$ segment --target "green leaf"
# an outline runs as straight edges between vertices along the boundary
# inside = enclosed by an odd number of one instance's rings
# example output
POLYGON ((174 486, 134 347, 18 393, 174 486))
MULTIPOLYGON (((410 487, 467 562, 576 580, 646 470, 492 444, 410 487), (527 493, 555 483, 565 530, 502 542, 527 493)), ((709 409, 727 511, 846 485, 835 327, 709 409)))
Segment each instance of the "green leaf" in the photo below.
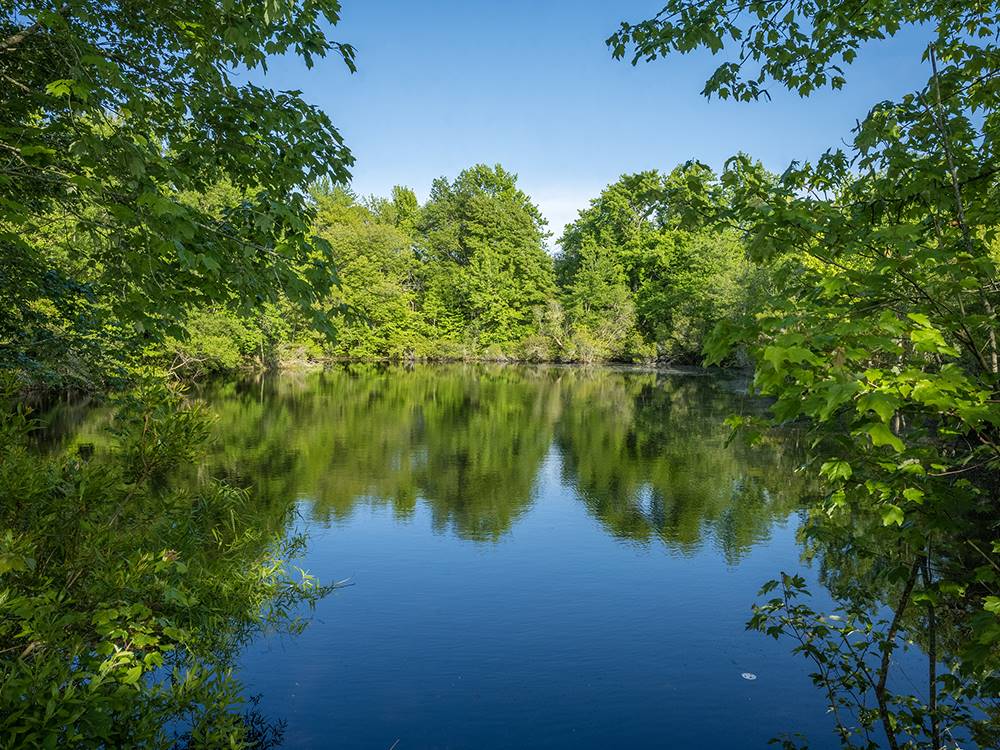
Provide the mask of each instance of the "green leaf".
POLYGON ((138 683, 143 673, 143 667, 141 664, 137 664, 126 671, 126 672, 122 679, 122 682, 127 685, 134 685, 138 683))
POLYGON ((947 343, 941 333, 936 329, 928 327, 914 330, 910 332, 910 337, 914 344, 916 351, 933 353, 946 354, 952 356, 958 356, 959 351, 947 343))
POLYGON ((903 452, 905 449, 903 442, 895 435, 891 431, 887 425, 883 423, 876 423, 868 426, 865 430, 870 437, 874 446, 878 447, 885 446, 889 446, 898 452, 903 452))
POLYGON ((75 81, 71 79, 58 79, 51 82, 46 85, 46 93, 52 96, 60 97, 69 96, 72 92, 75 81))
POLYGON ((890 504, 883 507, 881 511, 883 525, 888 526, 894 524, 900 526, 904 523, 904 513, 902 509, 895 505, 890 504))
POLYGON ((826 397, 826 401, 818 416, 820 420, 826 420, 843 404, 850 400, 853 396, 862 386, 856 381, 850 381, 848 382, 834 382, 829 384, 825 387, 826 397))
POLYGON ((13 553, 0 553, 0 575, 10 572, 23 572, 34 568, 34 559, 13 553))
POLYGON ((861 396, 858 400, 857 405, 857 409, 859 413, 863 414, 870 410, 875 412, 884 422, 888 423, 892 418, 899 406, 900 400, 898 396, 882 391, 872 391, 861 396))
POLYGON ((848 479, 852 476, 853 472, 851 465, 847 462, 842 460, 837 460, 826 462, 822 465, 820 470, 822 474, 832 480, 844 479, 848 479))

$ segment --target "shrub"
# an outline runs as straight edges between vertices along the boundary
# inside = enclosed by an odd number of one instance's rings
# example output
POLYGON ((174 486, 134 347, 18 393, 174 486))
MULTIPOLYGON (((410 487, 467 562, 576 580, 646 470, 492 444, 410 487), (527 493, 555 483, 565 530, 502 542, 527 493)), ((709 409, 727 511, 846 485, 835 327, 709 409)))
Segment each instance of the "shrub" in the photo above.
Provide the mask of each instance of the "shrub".
POLYGON ((201 408, 162 386, 149 386, 120 399, 108 449, 43 457, 30 449, 27 438, 34 425, 23 408, 0 409, 0 495, 6 499, 0 511, 0 729, 7 747, 169 747, 179 729, 191 747, 245 747, 250 726, 238 709, 241 689, 229 670, 240 647, 254 634, 271 627, 298 629, 297 604, 312 604, 327 591, 306 574, 292 575, 284 561, 298 550, 301 539, 282 540, 289 508, 261 508, 243 491, 216 481, 177 481, 196 461, 208 435, 209 421, 201 408))

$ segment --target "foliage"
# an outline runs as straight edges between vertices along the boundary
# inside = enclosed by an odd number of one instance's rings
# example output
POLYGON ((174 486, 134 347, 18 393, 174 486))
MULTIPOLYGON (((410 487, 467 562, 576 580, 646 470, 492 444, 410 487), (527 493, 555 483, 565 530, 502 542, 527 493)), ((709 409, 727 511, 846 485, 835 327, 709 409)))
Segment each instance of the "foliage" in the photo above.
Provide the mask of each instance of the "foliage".
POLYGON ((415 310, 417 296, 414 278, 416 263, 412 234, 413 216, 405 213, 407 209, 415 211, 416 198, 411 191, 396 190, 400 205, 393 202, 375 203, 376 212, 362 204, 349 192, 339 188, 326 193, 316 193, 317 215, 317 231, 330 245, 341 276, 341 285, 332 300, 343 312, 334 319, 338 339, 328 350, 333 356, 362 359, 407 358, 423 353, 421 320, 415 310))
POLYGON ((529 197, 517 188, 515 176, 498 166, 475 165, 451 180, 438 179, 422 207, 410 189, 395 187, 391 198, 359 198, 347 188, 316 184, 311 194, 316 207, 315 232, 330 244, 340 277, 340 287, 326 299, 339 335, 329 344, 294 322, 286 334, 302 330, 314 357, 357 360, 470 359, 534 361, 642 361, 658 356, 676 361, 700 363, 703 339, 716 322, 746 317, 770 279, 770 268, 749 262, 738 234, 709 226, 703 216, 729 200, 719 180, 705 167, 691 163, 662 176, 655 171, 626 176, 605 190, 567 231, 555 262, 544 249, 545 222, 529 197))
POLYGON ((260 331, 246 319, 223 310, 205 310, 194 310, 186 320, 187 335, 181 340, 167 339, 164 343, 164 349, 174 355, 170 371, 190 377, 219 372, 237 371, 243 363, 259 353, 261 366, 265 365, 264 354, 264 341, 260 331))
POLYGON ((516 187, 516 176, 498 166, 477 165, 464 171, 451 183, 441 178, 433 184, 430 197, 422 212, 420 228, 425 252, 440 263, 431 271, 427 284, 449 293, 451 305, 461 317, 474 341, 481 346, 510 344, 536 331, 536 313, 555 293, 552 260, 544 250, 545 220, 527 195, 516 187), (446 284, 434 283, 439 273, 447 279, 446 284))
MULTIPOLYGON (((123 346, 132 353, 168 334, 182 339, 188 310, 222 305, 242 315, 254 315, 263 302, 287 299, 321 328, 327 320, 320 302, 336 279, 327 245, 311 238, 309 207, 299 187, 321 175, 344 181, 352 158, 328 118, 294 92, 279 92, 234 80, 233 70, 265 68, 268 55, 294 53, 308 62, 333 52, 353 70, 354 49, 328 39, 323 25, 339 20, 337 0, 277 0, 266 2, 209 2, 107 3, 96 0, 6 3, 0 13, 0 148, 0 366, 58 386, 66 373, 58 352, 82 358, 109 346, 123 346), (229 191, 210 206, 188 197, 210 192, 223 182, 229 191)), ((104 377, 103 367, 89 369, 89 374, 104 377)))
MULTIPOLYGON (((774 399, 775 420, 802 420, 812 432, 813 470, 826 481, 826 494, 813 511, 808 532, 816 555, 830 560, 828 582, 845 603, 854 634, 882 653, 876 679, 861 685, 821 675, 835 709, 848 689, 866 688, 889 747, 953 747, 970 735, 984 746, 996 744, 993 706, 1000 663, 1000 549, 996 509, 1000 460, 1000 411, 996 307, 1000 300, 996 246, 998 215, 996 135, 998 94, 997 7, 993 4, 900 3, 887 0, 850 7, 824 2, 671 2, 654 19, 625 26, 608 41, 618 58, 633 50, 633 61, 705 47, 716 53, 735 46, 735 61, 724 63, 706 84, 705 93, 750 100, 763 96, 771 82, 805 95, 820 86, 843 86, 845 69, 865 42, 894 35, 905 24, 921 24, 932 40, 922 58, 929 80, 923 89, 875 106, 856 130, 849 151, 829 151, 813 164, 793 164, 775 183, 743 158, 733 158, 721 178, 733 201, 716 219, 747 232, 749 252, 759 260, 792 255, 769 307, 748 325, 722 326, 708 350, 716 360, 736 341, 751 342, 757 358, 756 386, 774 399), (925 689, 909 697, 889 694, 892 650, 904 638, 919 642, 929 655, 925 689), (877 635, 867 626, 880 599, 895 610, 894 626, 877 635), (833 572, 843 560, 854 560, 855 579, 833 572)), ((808 613, 787 601, 764 605, 762 621, 775 633, 807 633, 811 655, 837 667, 850 658, 833 631, 820 632, 808 613)), ((863 712, 844 718, 869 731, 873 715, 863 712)), ((856 733, 844 731, 844 744, 855 744, 856 733)))
MULTIPOLYGON (((981 713, 983 705, 977 705, 976 693, 965 693, 956 675, 942 675, 941 682, 949 687, 935 696, 935 704, 929 707, 922 695, 911 693, 891 668, 898 651, 913 645, 901 638, 905 606, 920 573, 929 581, 928 565, 924 560, 921 568, 913 568, 902 585, 902 606, 884 616, 873 610, 864 592, 846 599, 833 612, 819 613, 803 601, 809 594, 802 576, 783 574, 780 580, 769 581, 759 593, 764 597, 777 589, 779 594, 755 606, 748 627, 775 638, 790 637, 797 643, 793 651, 808 658, 817 670, 811 674, 814 684, 826 693, 839 737, 845 747, 880 748, 878 724, 884 721, 891 726, 892 736, 900 747, 933 747, 934 736, 949 735, 948 744, 996 747, 1000 732, 992 706, 985 704, 990 713, 981 713)), ((926 591, 916 596, 929 608, 933 596, 926 591)), ((787 737, 782 744, 787 747, 798 746, 787 737)))
POLYGON ((148 386, 120 399, 109 446, 95 451, 92 445, 46 457, 31 449, 26 441, 33 424, 24 409, 5 408, 0 421, 4 457, 0 465, 0 494, 8 499, 0 509, 0 734, 4 747, 170 747, 174 742, 172 726, 186 729, 189 747, 241 747, 251 731, 264 731, 258 720, 249 724, 233 709, 241 703, 240 688, 230 670, 238 648, 263 627, 301 627, 295 610, 326 593, 309 577, 289 570, 284 560, 294 554, 301 540, 284 538, 287 505, 264 507, 251 502, 249 493, 220 482, 178 482, 178 474, 198 456, 210 426, 202 409, 159 386, 148 386))
POLYGON ((437 179, 425 204, 421 206, 410 189, 394 187, 392 198, 360 198, 345 188, 317 184, 311 193, 316 206, 315 231, 330 244, 340 275, 340 287, 327 298, 338 333, 335 344, 313 339, 320 357, 361 360, 464 359, 551 361, 648 360, 656 356, 697 364, 705 334, 716 322, 748 315, 752 296, 769 278, 767 269, 755 267, 746 259, 742 242, 734 232, 710 228, 699 214, 727 199, 719 181, 704 167, 689 164, 664 177, 655 171, 627 176, 605 190, 566 232, 554 263, 544 247, 545 222, 529 197, 516 187, 516 177, 499 166, 475 165, 452 180, 437 179))
POLYGON ((319 177, 345 181, 352 158, 328 117, 294 92, 277 92, 238 80, 238 74, 264 68, 269 55, 293 54, 311 62, 330 53, 354 69, 354 50, 326 37, 341 8, 336 0, 108 3, 97 0, 10 2, 0 8, 0 313, 0 368, 5 384, 0 429, 0 743, 4 747, 243 747, 277 738, 257 713, 238 714, 241 689, 230 673, 237 648, 254 633, 273 624, 297 628, 296 607, 325 593, 308 578, 292 575, 284 561, 298 551, 298 540, 284 540, 288 503, 262 508, 244 491, 223 483, 183 483, 209 430, 202 410, 160 387, 142 386, 121 397, 113 433, 73 453, 42 455, 32 444, 32 421, 7 395, 33 387, 94 390, 135 384, 150 361, 184 375, 231 368, 251 357, 273 361, 290 322, 329 334, 327 299, 337 280, 329 246, 312 235, 313 209, 302 188, 319 177))
POLYGON ((741 240, 735 233, 706 226, 704 217, 727 204, 728 198, 714 174, 701 164, 684 164, 665 176, 655 171, 626 175, 603 191, 563 234, 557 267, 575 340, 593 341, 589 348, 598 358, 641 359, 653 353, 673 361, 700 362, 705 336, 720 320, 735 321, 749 312, 751 291, 764 271, 749 264, 741 240))

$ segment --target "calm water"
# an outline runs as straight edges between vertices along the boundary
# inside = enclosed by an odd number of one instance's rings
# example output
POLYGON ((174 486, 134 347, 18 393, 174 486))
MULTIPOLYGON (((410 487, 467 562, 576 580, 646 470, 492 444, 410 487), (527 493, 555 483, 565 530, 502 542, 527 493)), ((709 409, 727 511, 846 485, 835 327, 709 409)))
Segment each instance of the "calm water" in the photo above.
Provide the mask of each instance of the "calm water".
POLYGON ((725 416, 760 409, 738 381, 693 375, 600 369, 455 366, 381 369, 362 367, 215 387, 204 394, 220 420, 210 470, 254 487, 263 508, 296 502, 299 526, 311 539, 301 565, 326 582, 349 578, 353 584, 324 600, 304 635, 260 639, 243 654, 242 677, 268 717, 287 719, 285 748, 445 749, 554 748, 765 748, 769 739, 784 732, 805 732, 814 748, 837 747, 819 690, 811 686, 807 661, 789 654, 790 646, 744 630, 758 587, 781 571, 804 570, 795 538, 803 489, 794 471, 798 459, 792 439, 756 451, 726 441, 725 416))
POLYGON ((700 376, 563 368, 421 367, 348 369, 219 389, 208 396, 220 417, 217 465, 232 477, 256 484, 265 502, 294 498, 310 542, 303 566, 326 581, 350 578, 354 585, 325 599, 304 635, 263 639, 246 651, 241 672, 267 715, 287 719, 287 748, 447 748, 766 747, 769 738, 786 731, 807 731, 815 748, 835 746, 820 694, 810 683, 806 661, 788 654, 789 646, 743 631, 758 586, 781 570, 802 569, 795 537, 801 489, 794 476, 795 453, 788 443, 757 451, 726 444, 725 415, 760 408, 742 395, 742 384, 700 376))

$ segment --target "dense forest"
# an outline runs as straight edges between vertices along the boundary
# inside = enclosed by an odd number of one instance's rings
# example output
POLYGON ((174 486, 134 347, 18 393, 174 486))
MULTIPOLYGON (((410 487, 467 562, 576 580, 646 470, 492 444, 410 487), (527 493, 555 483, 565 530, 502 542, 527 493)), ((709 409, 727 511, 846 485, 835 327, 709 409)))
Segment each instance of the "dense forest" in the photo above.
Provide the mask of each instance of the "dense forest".
MULTIPOLYGON (((746 155, 734 155, 716 173, 697 163, 628 175, 606 188, 558 238, 506 168, 480 165, 434 183, 423 205, 407 187, 387 197, 358 197, 348 189, 354 158, 329 116, 295 91, 275 91, 237 76, 282 55, 356 69, 355 49, 330 37, 342 10, 337 0, 158 0, 154 2, 64 1, 0 5, 0 643, 0 743, 7 747, 245 747, 259 744, 260 723, 244 711, 233 661, 241 646, 267 628, 301 629, 309 605, 330 590, 288 564, 302 541, 285 535, 295 509, 255 505, 253 489, 214 475, 182 488, 175 477, 206 460, 211 415, 176 384, 198 375, 339 359, 473 359, 580 362, 649 361, 752 366, 754 393, 770 398, 770 415, 733 415, 726 423, 753 444, 774 427, 793 424, 809 437, 801 470, 821 486, 811 497, 801 539, 835 601, 836 615, 811 602, 802 577, 785 573, 764 586, 748 626, 787 643, 810 661, 845 748, 996 747, 1000 741, 1000 333, 1000 138, 1000 7, 994 2, 669 0, 656 16, 623 25, 607 40, 612 56, 637 64, 698 51, 727 57, 705 83, 705 96, 762 102, 774 86, 807 97, 822 88, 840 89, 856 56, 905 27, 926 31, 920 89, 874 105, 845 144, 774 175, 746 155), (39 452, 28 392, 98 391, 115 406, 105 442, 61 452, 39 452), (919 685, 900 679, 894 654, 913 645, 927 655, 919 685)), ((570 459, 583 465, 591 447, 563 440, 570 459)), ((585 477, 598 506, 602 476, 585 477)))
MULTIPOLYGON (((120 288, 99 279, 100 259, 77 241, 87 222, 53 218, 41 239, 58 261, 51 271, 64 281, 54 292, 42 289, 29 300, 10 296, 10 318, 22 335, 7 340, 1 354, 30 387, 94 389, 129 380, 129 374, 147 366, 185 377, 344 360, 476 360, 592 363, 601 361, 700 364, 706 335, 719 321, 744 322, 769 289, 769 267, 749 261, 739 233, 707 225, 694 211, 693 189, 701 201, 725 201, 715 174, 695 162, 664 174, 655 170, 624 176, 601 192, 557 240, 556 253, 548 251, 552 236, 537 206, 502 166, 475 165, 453 179, 436 179, 423 206, 410 188, 395 187, 390 197, 361 196, 326 179, 312 184, 302 198, 311 215, 309 231, 328 247, 329 262, 316 270, 328 291, 314 302, 329 326, 319 327, 281 292, 273 301, 246 310, 227 304, 185 304, 176 325, 162 335, 146 324, 118 325, 101 312, 114 308, 120 288), (61 296, 70 282, 76 290, 72 306, 61 296)), ((219 184, 204 192, 184 194, 184 203, 219 219, 232 215, 261 192, 219 184)), ((224 270, 203 257, 197 276, 220 276, 224 270)))
MULTIPOLYGON (((625 176, 604 190, 559 239, 555 257, 546 250, 547 223, 529 197, 517 188, 516 177, 499 166, 475 165, 450 182, 445 177, 434 182, 428 201, 420 206, 412 190, 397 186, 390 198, 359 198, 344 188, 313 189, 317 234, 331 244, 340 286, 331 299, 337 336, 326 341, 304 326, 268 337, 264 326, 240 328, 243 356, 253 356, 255 343, 263 339, 278 363, 288 358, 330 359, 470 359, 579 362, 660 360, 699 364, 706 334, 718 321, 746 317, 768 276, 748 261, 738 234, 684 224, 675 200, 689 179, 717 180, 703 165, 680 166, 666 176, 654 171, 625 176)), ((210 342, 195 335, 184 352, 192 360, 223 368, 228 361, 211 353, 210 342)), ((194 332, 225 328, 224 316, 202 313, 194 332)))

